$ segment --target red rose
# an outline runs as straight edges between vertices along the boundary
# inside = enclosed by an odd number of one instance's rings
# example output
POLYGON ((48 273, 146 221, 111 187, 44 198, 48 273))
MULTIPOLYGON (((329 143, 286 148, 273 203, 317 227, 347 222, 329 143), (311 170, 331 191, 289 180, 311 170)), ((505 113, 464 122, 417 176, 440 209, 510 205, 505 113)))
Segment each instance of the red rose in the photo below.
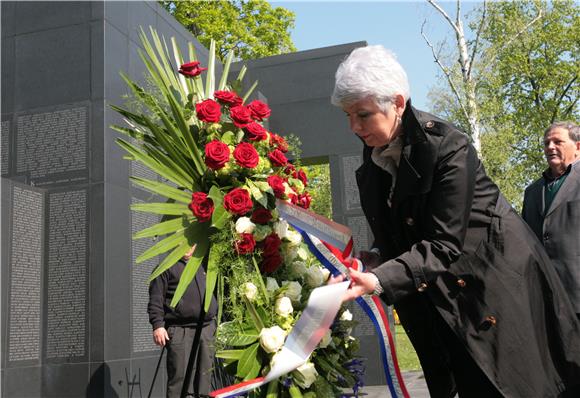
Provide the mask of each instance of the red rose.
POLYGON ((235 188, 225 195, 223 201, 223 205, 225 209, 232 213, 236 215, 244 215, 252 209, 253 205, 252 201, 249 194, 245 189, 241 188, 235 188))
POLYGON ((257 120, 261 121, 269 116, 270 116, 271 112, 270 107, 269 109, 268 105, 263 102, 258 100, 255 100, 248 104, 248 108, 250 109, 252 117, 256 120, 257 120))
POLYGON ((218 140, 214 140, 206 144, 205 149, 205 163, 210 169, 215 170, 221 169, 229 160, 230 156, 230 150, 228 146, 224 143, 218 140))
POLYGON ((199 222, 205 222, 211 219, 214 209, 214 204, 212 199, 208 197, 206 193, 200 192, 194 192, 192 195, 192 200, 188 207, 192 212, 199 222))
POLYGON ((306 188, 308 180, 306 174, 302 168, 295 173, 294 177, 300 180, 304 185, 306 188))
POLYGON ((272 218, 272 214, 271 213, 268 209, 262 208, 258 208, 252 213, 251 217, 251 221, 258 224, 265 224, 269 222, 272 218))
POLYGON ((208 68, 203 68, 199 66, 201 62, 197 61, 193 61, 193 62, 182 64, 179 69, 178 72, 183 75, 189 77, 193 77, 197 76, 207 69, 208 68))
POLYGON ((248 107, 241 105, 231 107, 230 112, 230 117, 232 121, 237 127, 242 128, 246 126, 253 121, 251 116, 251 112, 248 107))
POLYGON ((293 175, 294 177, 295 171, 296 169, 294 165, 290 163, 288 163, 285 168, 284 171, 287 175, 293 175))
POLYGON ((265 140, 267 137, 267 132, 265 128, 261 125, 260 124, 255 122, 250 123, 244 127, 248 140, 253 141, 258 141, 265 140))
POLYGON ((287 141, 282 137, 274 133, 271 133, 271 142, 274 147, 285 153, 288 151, 289 147, 287 141))
POLYGON ((238 95, 238 94, 232 91, 217 91, 214 93, 214 97, 220 102, 227 105, 232 106, 241 105, 243 100, 238 95))
POLYGON ((279 236, 275 233, 272 233, 269 235, 263 240, 262 244, 263 252, 264 256, 270 256, 275 254, 278 253, 280 247, 282 243, 282 242, 279 236))
POLYGON ((221 108, 219 104, 211 99, 208 99, 196 104, 196 109, 197 117, 200 121, 211 123, 215 123, 220 121, 221 113, 221 108))
POLYGON ((277 270, 281 264, 282 262, 282 258, 280 254, 278 253, 272 254, 274 255, 264 257, 260 265, 260 268, 262 272, 271 273, 277 270))
POLYGON ((275 197, 279 198, 283 198, 283 197, 285 193, 284 179, 277 175, 272 175, 267 178, 267 181, 271 188, 273 189, 275 197))
POLYGON ((286 157, 280 150, 276 149, 270 153, 269 152, 268 157, 274 166, 278 166, 281 167, 286 165, 288 161, 286 157))
POLYGON ((302 194, 301 194, 296 197, 296 201, 295 204, 305 209, 307 209, 310 207, 311 201, 312 200, 310 195, 306 192, 302 194))
POLYGON ((236 146, 233 155, 236 160, 237 164, 243 167, 250 168, 254 168, 258 165, 259 159, 259 155, 258 153, 252 144, 242 142, 236 146))
POLYGON ((241 255, 246 254, 252 253, 255 247, 256 243, 254 238, 252 234, 248 233, 242 233, 239 240, 234 243, 234 247, 237 253, 241 255))

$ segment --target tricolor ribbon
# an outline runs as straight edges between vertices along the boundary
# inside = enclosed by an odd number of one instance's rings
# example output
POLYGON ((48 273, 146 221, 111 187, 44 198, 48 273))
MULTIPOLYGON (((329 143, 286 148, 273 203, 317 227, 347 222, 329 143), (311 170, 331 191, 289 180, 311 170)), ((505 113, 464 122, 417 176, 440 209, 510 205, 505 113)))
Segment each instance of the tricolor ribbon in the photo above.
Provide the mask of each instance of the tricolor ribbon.
MULTIPOLYGON (((296 229, 303 237, 310 250, 325 267, 334 275, 345 274, 349 268, 364 272, 364 267, 360 260, 351 257, 353 248, 353 242, 350 230, 346 227, 303 209, 285 202, 278 201, 277 206, 280 216, 296 229)), ((386 315, 379 299, 374 296, 364 296, 356 299, 358 304, 371 320, 377 331, 382 361, 388 388, 392 398, 409 398, 397 361, 393 340, 386 315)), ((287 365, 288 369, 277 372, 271 372, 264 377, 260 377, 211 392, 209 397, 216 398, 222 398, 235 397, 266 384, 291 370, 295 369, 295 365, 287 365)), ((294 332, 308 329, 305 325, 310 324, 308 319, 301 317, 288 338, 282 350, 287 349, 286 345, 292 346, 292 336, 294 332), (306 323, 299 326, 300 321, 306 323)), ((310 338, 313 342, 308 350, 296 363, 303 363, 310 354, 320 339, 322 335, 310 338)), ((342 290, 334 292, 331 297, 341 297, 347 289, 348 283, 344 282, 336 285, 327 285, 326 288, 336 289, 342 285, 342 290)), ((324 326, 319 325, 320 328, 328 329, 333 319, 326 319, 324 326)), ((337 301, 331 318, 335 317, 339 306, 337 301)), ((296 347, 289 347, 288 355, 295 354, 296 347)), ((315 294, 313 290, 309 303, 315 294)))
MULTIPOLYGON (((280 216, 301 233, 310 250, 325 267, 334 275, 346 274, 349 268, 364 272, 364 266, 360 260, 352 258, 353 244, 352 236, 348 228, 318 215, 286 202, 278 201, 277 206, 280 216), (322 237, 328 238, 322 241, 322 237)), ((385 312, 379 298, 375 296, 360 296, 356 301, 372 322, 377 332, 383 366, 389 391, 392 398, 410 398, 406 388, 398 365, 393 338, 385 312)))

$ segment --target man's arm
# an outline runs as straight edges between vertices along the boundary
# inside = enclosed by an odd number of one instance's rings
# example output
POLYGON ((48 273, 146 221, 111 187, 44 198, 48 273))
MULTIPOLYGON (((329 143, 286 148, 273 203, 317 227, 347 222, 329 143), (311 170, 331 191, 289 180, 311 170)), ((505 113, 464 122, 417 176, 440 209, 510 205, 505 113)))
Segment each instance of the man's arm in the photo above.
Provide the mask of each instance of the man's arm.
POLYGON ((165 278, 165 273, 152 280, 149 286, 149 299, 148 308, 149 320, 153 328, 153 338, 156 345, 164 346, 169 339, 169 336, 165 327, 165 323, 164 318, 165 314, 164 305, 165 297, 167 289, 167 282, 165 278))

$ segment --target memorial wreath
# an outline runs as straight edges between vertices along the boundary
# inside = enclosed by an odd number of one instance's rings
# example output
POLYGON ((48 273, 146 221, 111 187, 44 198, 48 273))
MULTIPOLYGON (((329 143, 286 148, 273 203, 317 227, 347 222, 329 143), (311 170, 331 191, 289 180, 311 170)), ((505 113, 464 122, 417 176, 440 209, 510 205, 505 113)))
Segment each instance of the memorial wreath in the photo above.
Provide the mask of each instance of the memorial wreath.
MULTIPOLYGON (((242 97, 240 90, 246 67, 242 68, 234 81, 227 82, 233 55, 227 56, 220 81, 215 80, 215 45, 210 46, 207 67, 197 61, 194 46, 190 43, 185 61, 174 38, 169 44, 152 29, 150 39, 141 31, 143 50, 139 51, 147 72, 148 87, 141 86, 122 73, 140 111, 111 106, 126 119, 127 126, 111 126, 129 138, 117 140, 130 160, 140 162, 160 176, 154 180, 132 176, 133 183, 161 198, 158 203, 135 203, 131 210, 158 214, 162 221, 135 234, 134 239, 158 237, 156 242, 136 259, 138 263, 160 255, 165 256, 150 276, 150 281, 173 265, 195 244, 195 250, 184 271, 171 305, 176 305, 201 265, 207 268, 206 308, 215 293, 220 305, 219 324, 216 338, 217 354, 237 382, 250 380, 267 373, 304 307, 311 291, 325 283, 330 273, 308 249, 301 234, 280 217, 277 205, 281 200, 307 209, 311 203, 306 172, 287 159, 288 143, 282 136, 268 130, 264 124, 272 112, 267 104, 258 100, 248 101, 256 83, 242 97)), ((351 313, 343 307, 333 324, 306 362, 296 370, 250 393, 254 396, 283 397, 333 397, 349 386, 356 392, 362 384, 362 364, 356 356, 359 341, 350 335, 354 324, 351 313)))

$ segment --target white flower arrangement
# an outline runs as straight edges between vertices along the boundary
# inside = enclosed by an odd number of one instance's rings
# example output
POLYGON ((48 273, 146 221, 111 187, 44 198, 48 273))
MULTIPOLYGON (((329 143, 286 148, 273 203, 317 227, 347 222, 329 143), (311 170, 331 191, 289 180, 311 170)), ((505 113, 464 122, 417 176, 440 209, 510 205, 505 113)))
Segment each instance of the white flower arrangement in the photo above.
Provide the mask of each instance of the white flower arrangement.
POLYGON ((284 344, 286 336, 286 332, 278 326, 274 326, 269 328, 263 328, 260 332, 259 337, 259 341, 262 348, 268 353, 273 353, 278 351, 284 344))

